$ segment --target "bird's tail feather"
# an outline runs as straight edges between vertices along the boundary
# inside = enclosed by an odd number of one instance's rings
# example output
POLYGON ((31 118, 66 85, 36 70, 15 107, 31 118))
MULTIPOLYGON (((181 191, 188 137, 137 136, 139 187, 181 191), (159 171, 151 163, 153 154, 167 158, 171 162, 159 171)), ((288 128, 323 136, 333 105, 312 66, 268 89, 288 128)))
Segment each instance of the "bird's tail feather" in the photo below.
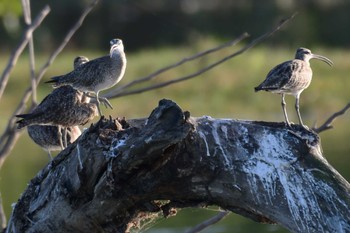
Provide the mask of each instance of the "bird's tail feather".
POLYGON ((62 76, 54 76, 56 77, 52 77, 51 80, 44 82, 46 83, 50 83, 54 86, 52 87, 58 87, 65 84, 62 80, 61 77, 62 76))
POLYGON ((263 89, 259 86, 258 86, 254 88, 255 92, 261 91, 263 89))
POLYGON ((17 129, 20 129, 28 125, 28 121, 27 123, 26 119, 22 119, 17 121, 16 120, 17 125, 17 129))
POLYGON ((17 128, 20 129, 29 125, 32 124, 33 119, 35 115, 28 113, 30 114, 21 114, 15 116, 19 118, 24 118, 17 121, 16 122, 17 124, 17 128))

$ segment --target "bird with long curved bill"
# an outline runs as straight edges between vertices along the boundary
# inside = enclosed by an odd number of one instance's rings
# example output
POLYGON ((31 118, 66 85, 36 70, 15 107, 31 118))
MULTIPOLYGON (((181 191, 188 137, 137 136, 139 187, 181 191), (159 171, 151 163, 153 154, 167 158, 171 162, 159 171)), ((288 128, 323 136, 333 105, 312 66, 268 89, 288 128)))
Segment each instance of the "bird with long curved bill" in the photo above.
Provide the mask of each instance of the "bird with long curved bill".
POLYGON ((305 89, 310 85, 312 78, 312 70, 309 63, 310 59, 317 59, 323 61, 332 67, 333 63, 330 59, 323 56, 311 53, 310 49, 304 48, 298 48, 296 52, 295 59, 284 62, 280 64, 275 67, 268 73, 266 79, 258 86, 254 88, 256 92, 262 90, 283 95, 282 96, 282 101, 281 103, 286 123, 291 129, 291 125, 288 118, 286 109, 285 94, 292 95, 296 98, 295 107, 298 116, 299 122, 304 128, 308 128, 303 124, 299 109, 299 101, 300 95, 304 89, 305 89))

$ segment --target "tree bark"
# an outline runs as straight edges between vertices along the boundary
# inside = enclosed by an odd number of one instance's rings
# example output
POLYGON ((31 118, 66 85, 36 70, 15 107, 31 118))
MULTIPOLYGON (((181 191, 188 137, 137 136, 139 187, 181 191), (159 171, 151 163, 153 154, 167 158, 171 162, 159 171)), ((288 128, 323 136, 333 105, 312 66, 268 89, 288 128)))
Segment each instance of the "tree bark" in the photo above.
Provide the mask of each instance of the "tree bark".
POLYGON ((158 106, 147 119, 120 121, 102 119, 83 133, 79 139, 62 152, 32 180, 14 208, 8 227, 7 232, 125 232, 142 227, 142 223, 153 217, 163 215, 167 217, 176 213, 176 208, 215 205, 262 223, 278 223, 293 232, 350 232, 350 184, 323 158, 319 135, 293 124, 293 130, 287 128, 284 123, 274 123, 245 121, 229 119, 214 119, 210 117, 191 118, 188 112, 183 112, 173 101, 161 100, 158 106))

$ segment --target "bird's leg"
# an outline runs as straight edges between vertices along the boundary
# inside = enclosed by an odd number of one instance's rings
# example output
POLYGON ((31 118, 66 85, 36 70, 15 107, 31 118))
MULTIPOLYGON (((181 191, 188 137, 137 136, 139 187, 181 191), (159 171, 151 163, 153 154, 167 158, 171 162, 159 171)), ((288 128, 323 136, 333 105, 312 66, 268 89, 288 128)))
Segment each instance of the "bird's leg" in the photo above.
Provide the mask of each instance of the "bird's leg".
POLYGON ((107 109, 109 107, 110 109, 114 109, 113 108, 111 104, 108 100, 107 98, 101 97, 100 99, 107 109))
POLYGON ((50 150, 48 150, 48 154, 49 160, 51 160, 52 162, 53 158, 50 150))
POLYGON ((63 142, 62 140, 62 137, 61 126, 58 126, 58 132, 59 142, 62 149, 63 151, 64 147, 63 142))
MULTIPOLYGON (((101 97, 99 97, 99 99, 105 106, 106 108, 110 107, 108 108, 113 109, 112 105, 110 103, 107 98, 101 97)), ((86 96, 92 98, 97 98, 94 96, 92 96, 87 93, 85 93, 86 96)))
POLYGON ((92 98, 96 98, 96 96, 94 96, 87 92, 84 92, 84 95, 87 97, 92 98))
POLYGON ((99 93, 100 92, 96 92, 96 98, 97 106, 100 117, 102 116, 102 113, 100 109, 100 105, 99 96, 98 97, 99 93))
POLYGON ((287 126, 291 128, 290 122, 289 122, 286 109, 285 94, 282 94, 282 99, 281 103, 284 115, 286 122, 286 124, 289 125, 287 126))
POLYGON ((295 107, 298 117, 300 125, 302 125, 303 128, 307 129, 307 128, 303 123, 299 109, 299 99, 300 95, 299 93, 296 97, 295 107))
POLYGON ((80 167, 81 171, 83 168, 83 167, 80 154, 80 147, 78 142, 76 147, 77 151, 77 155, 80 167))
POLYGON ((67 143, 68 145, 67 140, 67 127, 63 127, 63 132, 64 144, 64 148, 67 148, 67 143))

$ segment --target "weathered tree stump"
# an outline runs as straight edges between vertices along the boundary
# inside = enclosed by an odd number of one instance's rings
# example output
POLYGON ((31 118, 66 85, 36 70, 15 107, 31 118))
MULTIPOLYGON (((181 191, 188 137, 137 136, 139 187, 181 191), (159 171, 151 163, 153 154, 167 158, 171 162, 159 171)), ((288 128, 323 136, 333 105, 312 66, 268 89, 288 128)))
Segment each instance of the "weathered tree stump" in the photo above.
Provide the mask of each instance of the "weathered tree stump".
POLYGON ((137 229, 139 222, 160 213, 166 216, 173 214, 176 208, 212 205, 216 205, 259 222, 280 224, 293 232, 350 232, 350 184, 331 167, 323 156, 318 135, 295 125, 293 130, 288 129, 283 123, 273 123, 217 119, 209 117, 194 118, 185 113, 174 103, 168 100, 161 100, 158 107, 152 112, 148 119, 115 121, 102 119, 83 133, 77 141, 62 152, 32 180, 14 208, 8 227, 7 232, 124 232, 132 228, 137 229))

